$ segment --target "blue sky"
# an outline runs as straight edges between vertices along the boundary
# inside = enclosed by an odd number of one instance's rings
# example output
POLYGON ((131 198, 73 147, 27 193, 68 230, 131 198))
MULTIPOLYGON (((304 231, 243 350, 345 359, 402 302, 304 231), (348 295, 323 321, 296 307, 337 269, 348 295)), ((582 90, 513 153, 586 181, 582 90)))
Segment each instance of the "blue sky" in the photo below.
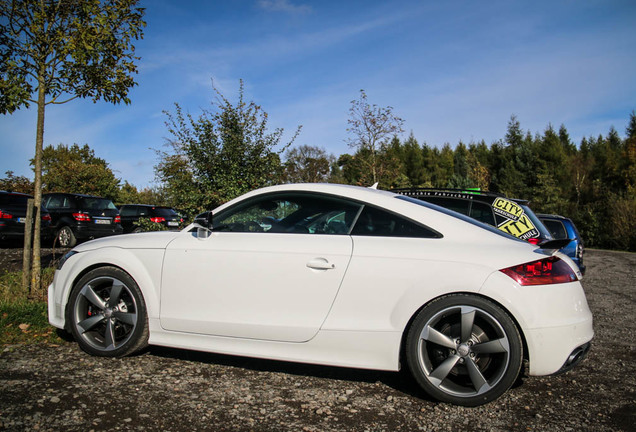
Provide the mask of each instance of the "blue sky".
MULTIPOLYGON (((162 149, 169 136, 163 110, 173 110, 175 101, 196 117, 213 102, 212 82, 227 97, 235 102, 240 79, 244 79, 246 98, 260 104, 269 115, 270 128, 283 127, 288 139, 299 124, 304 127, 295 144, 317 145, 336 155, 351 151, 345 142, 349 104, 364 88, 370 103, 393 107, 395 114, 404 119, 405 139, 411 131, 419 142, 434 146, 484 140, 489 144, 504 137, 510 115, 515 114, 525 130, 542 133, 550 122, 557 128, 563 123, 577 144, 583 136, 606 134, 613 125, 622 137, 631 112, 636 109, 636 7, 634 0, 564 1, 419 1, 199 0, 145 0, 147 26, 144 39, 136 42, 139 61, 138 85, 130 92, 131 106, 77 100, 65 105, 47 107, 44 144, 87 144, 109 163, 117 177, 141 187, 154 184, 155 149, 162 149)), ((32 178, 28 160, 34 155, 36 111, 32 108, 0 117, 0 177, 8 170, 32 178)))

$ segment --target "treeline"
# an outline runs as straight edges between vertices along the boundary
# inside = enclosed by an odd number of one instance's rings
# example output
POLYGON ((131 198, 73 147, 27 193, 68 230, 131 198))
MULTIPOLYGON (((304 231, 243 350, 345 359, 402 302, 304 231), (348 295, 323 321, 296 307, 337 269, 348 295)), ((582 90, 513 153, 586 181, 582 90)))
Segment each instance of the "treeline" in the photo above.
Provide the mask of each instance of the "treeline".
MULTIPOLYGON (((511 116, 505 137, 489 145, 484 142, 458 143, 453 149, 448 143, 439 148, 418 142, 412 133, 407 139, 400 139, 403 121, 392 114, 392 109, 369 104, 363 91, 359 99, 352 102, 349 123, 351 154, 331 155, 322 148, 308 145, 294 146, 300 127, 288 142, 282 142, 283 130, 268 131, 268 115, 255 102, 245 102, 241 83, 238 102, 234 104, 217 91, 216 104, 198 117, 187 114, 176 104, 174 113, 167 113, 167 126, 172 138, 162 150, 157 150, 158 162, 155 167, 156 187, 140 189, 116 177, 105 160, 97 157, 88 145, 48 146, 43 151, 43 190, 93 194, 110 198, 117 204, 140 203, 172 206, 192 216, 256 188, 274 184, 300 182, 331 182, 369 186, 376 182, 384 189, 407 187, 479 188, 531 201, 531 206, 536 212, 560 214, 573 219, 588 246, 636 251, 636 112, 631 114, 623 140, 613 127, 607 134, 583 139, 578 145, 572 141, 564 125, 556 131, 550 124, 541 134, 523 130, 517 118, 511 116)), ((5 178, 0 179, 0 189, 33 193, 33 182, 7 171, 5 178)))
MULTIPOLYGON (((558 214, 572 218, 588 246, 636 251, 636 114, 632 113, 626 131, 627 139, 622 139, 613 127, 606 135, 584 138, 578 146, 572 141, 564 125, 557 131, 550 124, 543 133, 533 134, 522 129, 518 120, 513 116, 509 122, 506 137, 488 146, 485 142, 465 144, 461 142, 453 149, 447 143, 441 149, 418 143, 413 134, 403 142, 395 136, 380 153, 382 177, 379 185, 384 188, 407 187, 479 188, 504 194, 509 197, 529 200, 535 212, 558 214)), ((342 155, 338 159, 340 181, 352 184, 371 184, 369 171, 363 161, 366 156, 359 150, 353 155, 342 155)))

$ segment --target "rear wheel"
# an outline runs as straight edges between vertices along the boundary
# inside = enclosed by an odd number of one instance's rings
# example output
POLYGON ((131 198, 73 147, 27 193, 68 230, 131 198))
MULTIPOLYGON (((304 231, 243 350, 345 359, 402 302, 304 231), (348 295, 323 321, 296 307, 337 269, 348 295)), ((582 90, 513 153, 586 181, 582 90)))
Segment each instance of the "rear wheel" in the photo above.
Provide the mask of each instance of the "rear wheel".
POLYGON ((418 314, 409 330, 407 337, 406 356, 411 373, 423 389, 431 396, 438 400, 464 406, 477 406, 492 401, 509 389, 518 376, 522 363, 522 343, 520 334, 514 322, 506 312, 494 303, 481 297, 466 295, 451 295, 434 300, 418 314))
POLYGON ((114 267, 103 267, 91 271, 81 278, 72 290, 67 308, 67 317, 73 336, 83 350, 95 356, 117 357, 131 354, 145 347, 148 339, 148 328, 146 308, 140 291, 136 283, 126 272, 114 267))
POLYGON ((69 226, 64 226, 58 230, 57 235, 58 244, 62 247, 66 248, 75 246, 77 242, 75 235, 72 230, 69 226))

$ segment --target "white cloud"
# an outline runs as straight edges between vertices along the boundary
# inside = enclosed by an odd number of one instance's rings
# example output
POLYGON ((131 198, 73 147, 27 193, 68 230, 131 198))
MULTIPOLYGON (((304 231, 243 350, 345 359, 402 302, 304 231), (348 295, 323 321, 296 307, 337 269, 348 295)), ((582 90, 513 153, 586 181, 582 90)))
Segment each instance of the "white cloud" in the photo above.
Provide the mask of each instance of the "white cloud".
POLYGON ((307 5, 294 5, 291 1, 287 0, 258 0, 258 6, 265 10, 277 12, 282 12, 294 14, 306 14, 312 12, 311 6, 307 5))

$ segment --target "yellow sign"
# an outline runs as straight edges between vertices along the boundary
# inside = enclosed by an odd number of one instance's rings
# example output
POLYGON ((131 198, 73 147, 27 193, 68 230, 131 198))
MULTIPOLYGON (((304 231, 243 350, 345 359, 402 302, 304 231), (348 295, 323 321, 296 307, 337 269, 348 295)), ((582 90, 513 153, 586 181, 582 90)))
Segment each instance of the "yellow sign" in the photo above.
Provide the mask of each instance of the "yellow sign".
POLYGON ((493 209, 495 213, 507 219, 512 219, 510 220, 516 221, 520 219, 524 215, 524 211, 522 207, 512 201, 499 197, 493 203, 493 209))
POLYGON ((526 214, 522 212, 522 213, 518 220, 513 220, 511 219, 498 226, 499 229, 508 233, 516 237, 526 240, 529 238, 536 237, 540 234, 526 214))

